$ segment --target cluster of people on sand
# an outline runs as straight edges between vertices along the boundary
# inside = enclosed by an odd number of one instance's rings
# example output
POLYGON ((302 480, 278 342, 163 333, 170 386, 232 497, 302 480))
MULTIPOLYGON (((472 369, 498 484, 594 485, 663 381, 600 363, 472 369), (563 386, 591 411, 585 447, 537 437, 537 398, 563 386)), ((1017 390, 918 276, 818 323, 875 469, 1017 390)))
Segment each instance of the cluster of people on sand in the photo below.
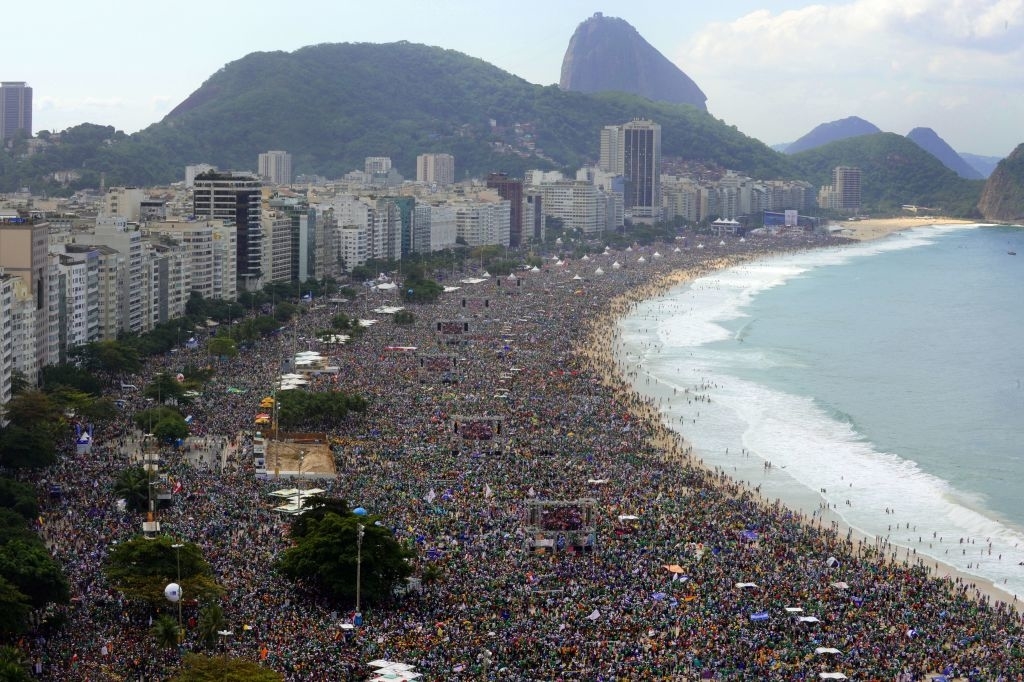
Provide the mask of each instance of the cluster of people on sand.
MULTIPOLYGON (((854 679, 919 679, 932 670, 989 680, 1024 680, 1021 617, 1011 605, 980 601, 968 586, 933 578, 920 566, 883 560, 838 533, 771 503, 719 472, 704 469, 689 448, 659 422, 657 406, 640 398, 617 372, 611 355, 617 318, 661 288, 747 257, 831 243, 826 238, 749 239, 707 249, 639 247, 519 272, 519 286, 461 282, 449 274, 442 283, 460 288, 434 304, 410 306, 414 324, 393 324, 374 308, 403 304, 394 294, 366 287, 353 302, 308 304, 286 333, 266 338, 234 359, 211 361, 201 346, 153 359, 134 383, 141 386, 157 372, 211 364, 216 371, 190 409, 194 431, 185 451, 165 454, 164 469, 181 487, 159 516, 163 533, 199 545, 226 593, 222 603, 229 631, 209 652, 257 661, 292 681, 369 680, 369 660, 407 662, 428 680, 815 680, 821 672, 840 671, 854 679), (287 356, 308 348, 323 352, 342 372, 313 378, 306 390, 343 390, 364 396, 370 408, 327 432, 337 443, 337 475, 309 483, 366 510, 415 551, 415 587, 383 603, 363 604, 362 625, 352 628, 353 604, 330 602, 276 575, 274 561, 287 546, 290 517, 278 515, 268 494, 290 482, 256 476, 252 454, 253 419, 287 356), (530 502, 588 500, 555 513, 554 544, 538 543, 525 511, 530 502), (321 344, 315 336, 338 313, 378 321, 344 346, 321 344), (492 437, 452 429, 453 415, 503 418, 479 421, 492 437), (592 522, 592 541, 582 544, 558 535, 559 523, 575 532, 592 522), (457 354, 456 364, 419 362, 423 355, 457 354), (464 320, 468 324, 439 333, 436 320, 464 320), (467 311, 464 297, 487 298, 488 306, 467 311)), ((141 516, 121 509, 110 492, 117 473, 138 460, 141 445, 130 417, 147 402, 130 393, 123 416, 96 429, 91 453, 68 452, 38 483, 43 506, 40 530, 71 581, 73 603, 58 610, 65 625, 28 634, 20 644, 42 680, 166 679, 176 668, 184 650, 203 651, 196 626, 202 604, 185 604, 183 648, 158 650, 149 629, 158 612, 120 596, 106 581, 100 568, 111 547, 140 533, 141 516), (46 493, 54 482, 64 493, 57 499, 46 493)))

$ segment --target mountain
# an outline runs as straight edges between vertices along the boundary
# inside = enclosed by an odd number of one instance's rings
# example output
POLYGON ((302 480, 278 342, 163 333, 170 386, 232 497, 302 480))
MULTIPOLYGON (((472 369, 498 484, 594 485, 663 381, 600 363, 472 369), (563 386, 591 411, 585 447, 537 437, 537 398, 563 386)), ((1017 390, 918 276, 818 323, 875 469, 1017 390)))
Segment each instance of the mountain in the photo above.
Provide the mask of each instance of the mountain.
POLYGON ((986 220, 1005 221, 1019 221, 1024 219, 1024 144, 1021 144, 1006 158, 999 163, 985 184, 977 208, 986 220))
POLYGON ((983 178, 988 178, 994 170, 1003 157, 977 155, 964 152, 958 153, 968 164, 979 172, 983 178))
POLYGON ((589 93, 611 91, 626 92, 652 100, 680 104, 688 104, 706 112, 706 96, 693 80, 646 41, 631 24, 620 18, 606 17, 600 11, 580 24, 571 38, 563 59, 559 86, 562 90, 589 93))
POLYGON ((817 186, 830 184, 832 169, 839 165, 855 166, 861 169, 862 206, 865 213, 899 213, 902 205, 912 204, 937 208, 937 213, 953 216, 972 217, 977 216, 976 205, 982 186, 981 181, 965 180, 944 166, 939 160, 905 137, 897 134, 881 132, 837 141, 791 156, 803 178, 817 186))
POLYGON ((964 178, 969 179, 982 179, 983 175, 970 165, 931 128, 917 127, 910 131, 906 137, 937 158, 948 168, 964 178))
POLYGON ((623 93, 585 94, 532 84, 474 57, 441 48, 401 42, 388 44, 323 44, 286 52, 256 52, 223 66, 161 121, 131 136, 98 126, 87 126, 80 136, 95 143, 70 155, 57 143, 31 157, 16 159, 0 150, 0 192, 28 185, 35 191, 66 192, 79 187, 98 187, 101 172, 106 174, 106 184, 152 185, 180 179, 186 164, 206 162, 224 169, 254 169, 260 152, 278 148, 292 153, 294 172, 336 177, 363 167, 366 156, 390 156, 397 171, 414 179, 416 155, 429 152, 453 153, 458 179, 501 169, 518 176, 528 168, 575 169, 598 158, 601 127, 644 116, 662 124, 663 154, 742 171, 755 177, 794 178, 790 160, 695 107, 655 102, 623 93), (80 178, 63 187, 52 179, 52 172, 73 168, 80 178))
POLYGON ((786 154, 793 154, 809 150, 829 143, 848 138, 878 133, 882 131, 874 124, 855 116, 846 118, 818 125, 808 133, 786 147, 786 154))

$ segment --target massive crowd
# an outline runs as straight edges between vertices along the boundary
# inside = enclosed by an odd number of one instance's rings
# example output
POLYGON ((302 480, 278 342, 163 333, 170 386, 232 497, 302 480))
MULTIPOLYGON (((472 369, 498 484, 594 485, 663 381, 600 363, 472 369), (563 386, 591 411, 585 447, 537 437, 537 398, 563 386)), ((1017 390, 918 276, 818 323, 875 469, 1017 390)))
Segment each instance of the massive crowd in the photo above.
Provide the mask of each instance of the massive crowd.
MULTIPOLYGON (((395 325, 372 309, 401 303, 394 294, 368 288, 352 303, 312 302, 287 333, 268 338, 235 359, 214 362, 216 372, 192 409, 194 432, 189 451, 165 456, 165 469, 183 487, 160 517, 163 532, 199 545, 227 593, 222 603, 232 636, 220 642, 227 654, 260 662, 292 681, 368 680, 367 662, 381 658, 409 663, 428 680, 815 680, 821 672, 839 671, 856 680, 912 680, 934 670, 981 680, 1024 680, 1021 618, 1010 605, 980 601, 971 586, 929 577, 927 569, 880 558, 832 527, 822 528, 700 464, 655 418, 656 412, 618 376, 610 356, 617 317, 666 282, 769 251, 820 246, 819 237, 736 241, 707 249, 642 247, 519 272, 520 286, 496 286, 494 278, 468 285, 449 275, 443 284, 460 287, 434 304, 413 306, 414 324, 395 325), (351 630, 352 604, 327 604, 274 574, 274 559, 288 544, 286 525, 266 494, 288 482, 257 479, 252 462, 251 423, 285 356, 307 348, 321 350, 342 368, 338 381, 322 376, 308 390, 336 387, 365 396, 370 407, 331 435, 341 440, 337 477, 316 484, 381 518, 399 540, 416 546, 415 573, 423 588, 364 609, 362 626, 351 630), (534 545, 526 527, 525 501, 592 499, 596 517, 593 545, 534 545), (314 338, 336 312, 379 321, 346 346, 323 346, 314 338), (480 441, 452 429, 452 415, 501 417, 501 437, 480 441), (440 369, 417 356, 455 352, 458 362, 440 369), (439 335, 435 320, 467 319, 459 334, 439 335), (490 302, 469 312, 460 304, 467 294, 490 302)), ((149 631, 155 612, 118 596, 99 570, 112 545, 138 534, 142 518, 119 508, 111 494, 113 478, 140 453, 130 414, 146 404, 133 392, 123 417, 97 431, 91 454, 67 454, 38 484, 45 503, 40 530, 70 578, 73 596, 63 628, 26 637, 21 644, 42 680, 165 679, 180 661, 180 650, 158 650, 149 631), (51 483, 62 485, 62 498, 47 495, 51 483)), ((142 386, 153 373, 208 363, 202 346, 157 358, 133 383, 142 386)), ((187 605, 185 649, 201 649, 194 625, 199 607, 187 605)))

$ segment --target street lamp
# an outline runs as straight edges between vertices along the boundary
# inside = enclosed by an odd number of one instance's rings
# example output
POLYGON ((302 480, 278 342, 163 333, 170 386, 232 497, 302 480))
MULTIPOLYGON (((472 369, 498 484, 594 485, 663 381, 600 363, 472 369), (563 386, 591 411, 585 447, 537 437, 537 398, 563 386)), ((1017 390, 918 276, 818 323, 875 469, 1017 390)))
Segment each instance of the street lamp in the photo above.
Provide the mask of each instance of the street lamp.
POLYGON ((181 543, 175 543, 170 546, 175 549, 177 569, 177 581, 181 595, 178 600, 179 640, 179 644, 183 643, 184 635, 182 616, 182 606, 183 588, 181 588, 180 555, 180 550, 184 545, 181 543))
POLYGON ((302 506, 301 497, 301 483, 304 459, 306 455, 306 451, 303 448, 299 453, 299 465, 296 483, 296 514, 300 514, 302 506))
POLYGON ((229 637, 233 636, 233 631, 227 630, 220 630, 217 634, 221 637, 224 654, 223 657, 223 680, 227 679, 228 666, 227 661, 228 658, 227 653, 227 642, 229 637))
POLYGON ((365 526, 361 524, 357 524, 357 569, 356 604, 354 623, 357 627, 362 625, 362 617, 360 608, 361 586, 361 549, 365 526))

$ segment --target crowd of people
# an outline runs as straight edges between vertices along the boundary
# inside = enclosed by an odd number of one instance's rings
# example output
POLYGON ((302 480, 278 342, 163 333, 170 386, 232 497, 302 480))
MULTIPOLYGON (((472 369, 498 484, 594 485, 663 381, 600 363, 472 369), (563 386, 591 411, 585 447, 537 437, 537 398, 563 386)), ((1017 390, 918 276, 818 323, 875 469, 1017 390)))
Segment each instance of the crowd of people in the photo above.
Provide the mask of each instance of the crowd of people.
MULTIPOLYGON (((374 308, 403 304, 393 291, 364 288, 354 301, 308 303, 286 333, 263 339, 234 359, 210 360, 202 345, 154 359, 132 383, 142 387, 153 375, 211 363, 216 372, 190 410, 194 435, 187 452, 166 453, 163 470, 182 486, 159 516, 163 534, 199 545, 225 592, 222 603, 229 631, 211 652, 256 661, 293 681, 369 680, 374 658, 405 662, 429 680, 810 680, 832 670, 862 680, 916 680, 933 671, 980 680, 1024 680, 1022 621, 1014 606, 980 599, 971 586, 933 577, 921 566, 887 560, 865 548, 700 465, 695 455, 657 420, 657 412, 617 374, 611 352, 617 318, 660 287, 759 254, 831 244, 826 237, 755 238, 706 248, 646 247, 559 261, 516 274, 518 285, 458 281, 480 271, 444 278, 451 290, 436 304, 412 305, 413 324, 394 324, 374 308), (352 628, 352 603, 330 603, 275 574, 274 559, 289 546, 287 524, 267 495, 287 481, 257 478, 252 460, 253 419, 287 356, 309 348, 328 354, 342 372, 313 379, 307 390, 339 389, 364 396, 369 407, 329 433, 339 446, 336 475, 315 482, 329 494, 363 508, 414 550, 417 588, 363 608, 362 625, 352 628), (595 511, 593 544, 536 543, 526 517, 527 501, 585 501, 595 511), (337 313, 378 321, 344 346, 321 344, 315 337, 337 313), (453 430, 454 416, 500 418, 501 437, 484 439, 472 429, 453 430), (457 362, 442 366, 417 359, 441 353, 457 355, 457 362), (460 303, 467 294, 489 302, 469 312, 460 303), (460 331, 435 322, 465 320, 460 331)), ((182 649, 158 649, 149 629, 158 612, 120 596, 104 579, 101 567, 112 546, 140 533, 142 517, 119 506, 111 493, 116 474, 139 457, 140 441, 130 418, 146 401, 129 392, 123 417, 96 429, 91 453, 67 452, 38 484, 44 504, 40 530, 71 580, 73 603, 57 610, 64 626, 30 634, 21 645, 42 680, 168 679, 186 650, 203 650, 195 625, 201 605, 186 604, 182 649), (64 493, 59 499, 46 493, 55 482, 64 493)))

